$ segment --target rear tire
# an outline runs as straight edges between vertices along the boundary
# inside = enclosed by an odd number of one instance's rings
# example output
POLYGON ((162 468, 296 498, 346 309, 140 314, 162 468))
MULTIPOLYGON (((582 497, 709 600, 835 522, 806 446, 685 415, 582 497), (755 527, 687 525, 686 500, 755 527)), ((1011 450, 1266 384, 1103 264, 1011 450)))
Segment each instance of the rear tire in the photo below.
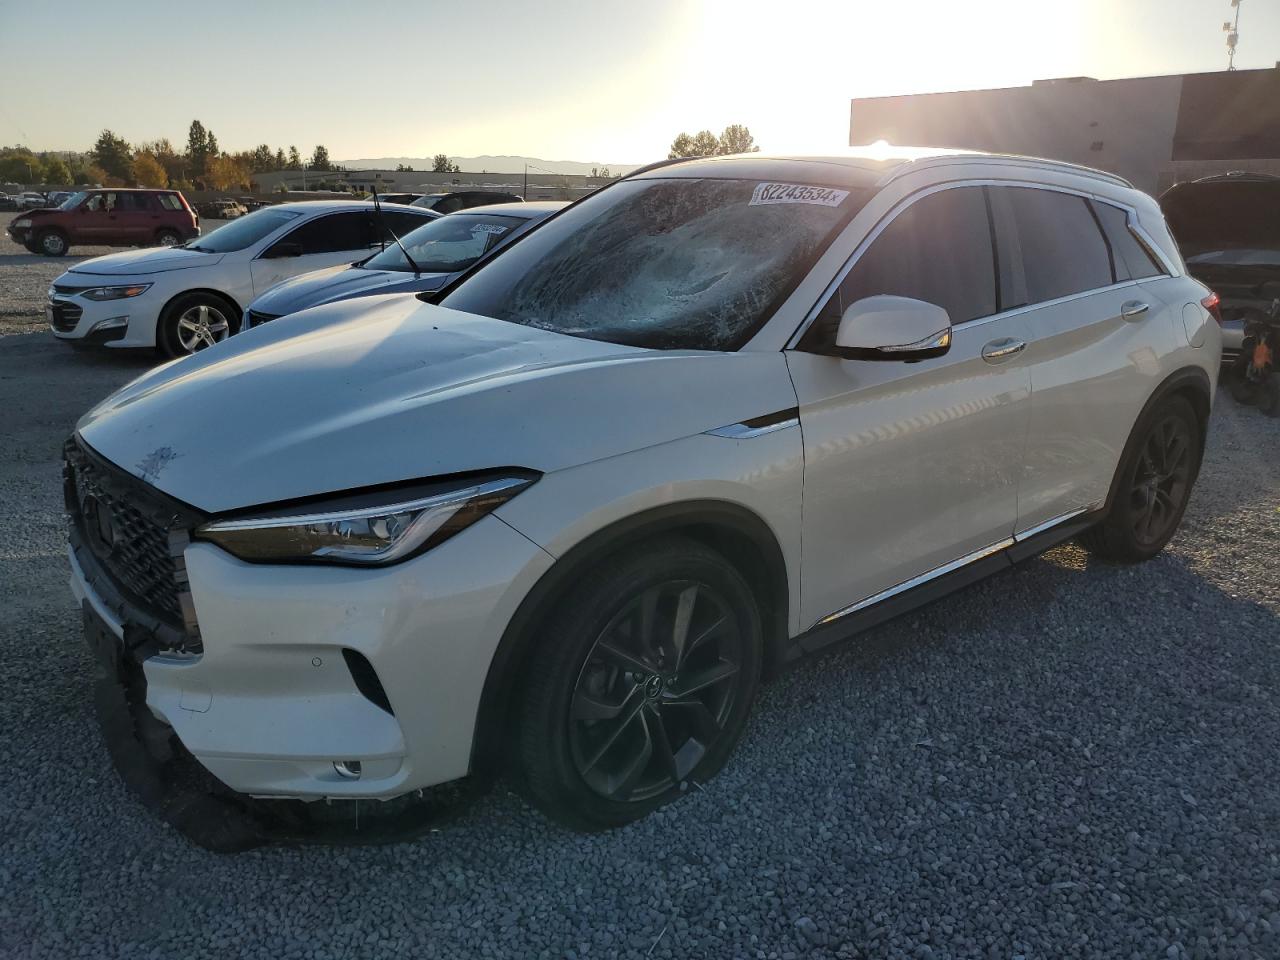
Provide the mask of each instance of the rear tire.
POLYGON ((163 229, 158 231, 155 237, 157 245, 164 247, 171 247, 180 244, 182 241, 180 236, 176 231, 168 229, 163 229))
POLYGON ((746 581, 724 557, 694 541, 672 537, 603 562, 579 579, 539 630, 542 639, 529 655, 523 692, 513 728, 521 785, 531 801, 549 817, 575 829, 598 830, 630 823, 680 795, 690 781, 707 780, 721 768, 740 738, 759 682, 763 651, 762 617, 746 581))
POLYGON ((52 229, 45 229, 38 234, 36 240, 37 252, 44 255, 58 257, 65 255, 69 248, 68 238, 60 230, 52 229))
POLYGON ((1260 411, 1271 417, 1280 417, 1280 378, 1273 374, 1264 381, 1256 385, 1254 401, 1260 411))
POLYGON ((1121 459, 1106 518, 1078 538, 1081 544, 1098 558, 1125 563, 1143 562, 1157 555, 1177 531, 1198 472, 1203 448, 1203 429, 1191 404, 1180 395, 1162 399, 1143 414, 1132 433, 1121 459))

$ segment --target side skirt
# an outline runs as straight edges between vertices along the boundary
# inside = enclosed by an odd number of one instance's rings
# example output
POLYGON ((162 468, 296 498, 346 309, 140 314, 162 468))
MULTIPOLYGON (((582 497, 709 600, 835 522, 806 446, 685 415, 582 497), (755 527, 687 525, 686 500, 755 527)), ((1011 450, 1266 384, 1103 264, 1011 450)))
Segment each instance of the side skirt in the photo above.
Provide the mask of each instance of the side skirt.
POLYGON ((805 632, 786 641, 777 662, 779 667, 785 667, 858 635, 892 619, 932 603, 962 588, 1013 567, 1075 537, 1100 521, 1106 510, 1097 509, 1067 519, 1046 529, 1033 532, 1002 549, 877 603, 854 610, 846 615, 822 621, 805 632))

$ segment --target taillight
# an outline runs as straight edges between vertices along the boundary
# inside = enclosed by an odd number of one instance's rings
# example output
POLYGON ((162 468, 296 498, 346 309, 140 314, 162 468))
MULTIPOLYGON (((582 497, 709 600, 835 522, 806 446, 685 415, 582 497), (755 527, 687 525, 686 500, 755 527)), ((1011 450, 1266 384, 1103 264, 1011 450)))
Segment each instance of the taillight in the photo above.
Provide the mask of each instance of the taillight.
POLYGON ((1202 306, 1211 314, 1216 322, 1221 326, 1223 322, 1220 310, 1220 296, 1215 292, 1211 292, 1200 301, 1202 306))

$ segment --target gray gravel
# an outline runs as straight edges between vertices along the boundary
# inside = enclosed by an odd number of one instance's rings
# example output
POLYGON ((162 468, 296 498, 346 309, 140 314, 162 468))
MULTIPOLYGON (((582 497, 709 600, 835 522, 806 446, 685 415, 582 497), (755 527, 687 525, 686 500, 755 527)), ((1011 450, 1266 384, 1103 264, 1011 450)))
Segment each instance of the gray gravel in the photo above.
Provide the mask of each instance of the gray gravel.
POLYGON ((1183 531, 1165 555, 1138 569, 1101 566, 1071 545, 880 630, 765 687, 742 747, 720 777, 659 814, 613 834, 582 836, 555 829, 501 786, 438 831, 411 843, 379 847, 273 847, 229 858, 196 850, 130 798, 109 765, 89 705, 91 666, 66 586, 58 485, 58 447, 82 410, 150 361, 72 352, 20 317, 64 263, 15 256, 11 245, 0 250, 0 314, 37 332, 0 336, 0 505, 6 531, 0 594, 6 604, 0 750, 0 955, 8 957, 488 957, 841 958, 1280 957, 1280 473, 1280 424, 1219 396, 1207 462, 1183 531))

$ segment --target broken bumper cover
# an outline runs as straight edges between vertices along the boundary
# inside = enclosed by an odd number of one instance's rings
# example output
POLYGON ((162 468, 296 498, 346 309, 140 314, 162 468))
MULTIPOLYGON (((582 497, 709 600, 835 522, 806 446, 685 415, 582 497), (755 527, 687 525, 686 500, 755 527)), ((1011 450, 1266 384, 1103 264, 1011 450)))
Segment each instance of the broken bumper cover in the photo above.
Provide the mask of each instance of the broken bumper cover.
POLYGON ((550 557, 498 519, 489 516, 439 548, 404 563, 380 569, 248 564, 207 543, 188 544, 183 555, 202 646, 198 655, 169 653, 137 640, 147 633, 95 574, 93 557, 71 548, 71 590, 140 667, 134 695, 200 765, 236 794, 273 798, 390 798, 467 776, 480 697, 493 652, 519 600, 551 562, 550 557), (358 761, 359 779, 348 775, 358 761))

